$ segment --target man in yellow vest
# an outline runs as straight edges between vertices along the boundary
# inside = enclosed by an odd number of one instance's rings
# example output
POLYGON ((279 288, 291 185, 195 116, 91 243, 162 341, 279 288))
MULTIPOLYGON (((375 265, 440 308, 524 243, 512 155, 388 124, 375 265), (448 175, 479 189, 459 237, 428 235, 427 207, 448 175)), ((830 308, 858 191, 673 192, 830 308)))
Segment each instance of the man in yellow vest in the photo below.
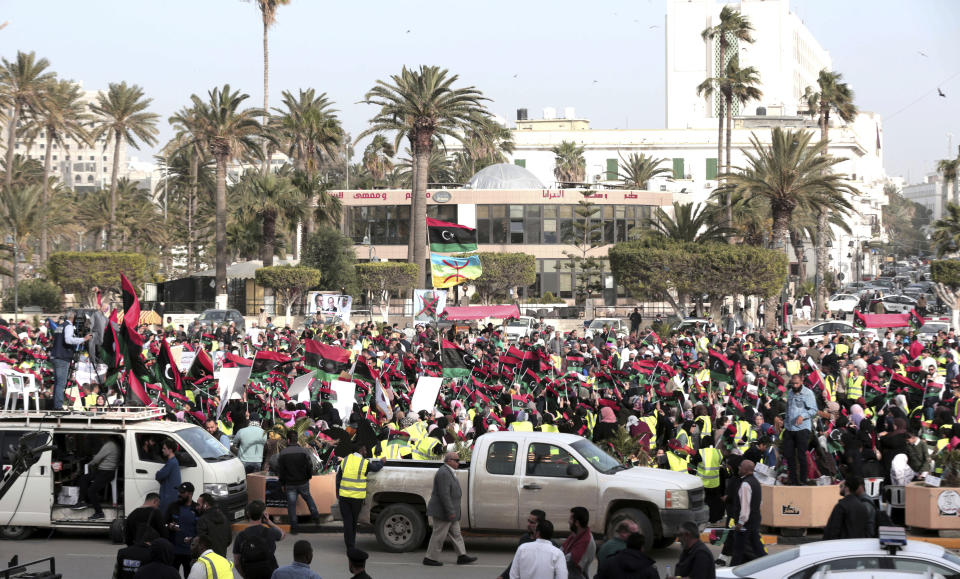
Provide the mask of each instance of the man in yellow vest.
POLYGON ((408 443, 409 435, 407 432, 394 430, 390 430, 387 439, 380 442, 373 454, 375 458, 381 458, 387 460, 398 460, 411 458, 412 450, 408 443))
POLYGON ((428 435, 420 440, 412 446, 412 455, 415 460, 434 460, 438 459, 443 447, 440 440, 428 435))
POLYGON ((366 496, 368 472, 376 472, 382 469, 384 464, 384 460, 369 461, 366 457, 369 450, 362 444, 341 462, 336 479, 338 502, 339 508, 344 525, 344 538, 347 549, 355 548, 356 531, 359 514, 366 496))
POLYGON ((709 521, 718 521, 723 517, 724 507, 722 497, 723 493, 720 487, 720 466, 722 457, 720 451, 712 446, 712 436, 700 439, 702 445, 699 451, 699 463, 697 467, 697 475, 702 479, 705 490, 705 501, 710 509, 709 521))
POLYGON ((194 538, 191 543, 191 552, 196 560, 190 570, 189 577, 207 579, 234 579, 234 564, 214 551, 212 541, 208 535, 201 535, 194 538))
POLYGON ((676 472, 689 473, 689 455, 681 444, 675 439, 671 439, 668 443, 668 451, 666 452, 668 468, 676 472))
POLYGON ((864 377, 860 375, 859 369, 855 366, 851 365, 846 384, 846 397, 847 401, 854 403, 864 395, 864 377))

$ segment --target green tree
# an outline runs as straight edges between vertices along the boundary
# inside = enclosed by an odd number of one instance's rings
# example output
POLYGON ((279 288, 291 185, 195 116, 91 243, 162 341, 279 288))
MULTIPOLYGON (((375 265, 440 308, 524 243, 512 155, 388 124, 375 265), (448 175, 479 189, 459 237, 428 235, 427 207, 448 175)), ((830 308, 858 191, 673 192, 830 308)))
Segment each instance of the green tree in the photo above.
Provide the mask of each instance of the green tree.
POLYGON ((960 188, 957 183, 958 175, 960 172, 960 158, 954 159, 942 159, 937 162, 936 170, 942 176, 946 190, 944 197, 947 201, 956 204, 960 204, 960 188))
POLYGON ((474 255, 479 256, 482 266, 482 273, 479 278, 470 282, 474 287, 478 295, 484 304, 508 299, 510 290, 533 285, 536 281, 536 270, 537 266, 535 257, 531 254, 508 252, 481 252, 470 254, 463 254, 459 257, 474 255))
POLYGON ((342 216, 342 204, 340 200, 328 194, 323 177, 317 174, 311 175, 299 170, 288 171, 288 166, 283 166, 279 172, 281 176, 288 176, 293 184, 298 188, 305 199, 311 199, 314 206, 311 212, 313 223, 321 227, 335 227, 339 228, 342 216))
POLYGON ((323 277, 320 270, 304 266, 281 265, 260 268, 256 270, 255 277, 256 283, 261 286, 272 289, 283 307, 285 312, 286 323, 289 323, 293 305, 305 295, 307 290, 318 285, 323 277))
POLYGON ((933 229, 932 240, 938 257, 957 253, 957 248, 960 247, 960 205, 948 202, 944 216, 933 224, 933 229))
MULTIPOLYGON (((751 100, 758 100, 762 95, 762 91, 756 87, 760 82, 759 73, 755 67, 741 67, 739 63, 739 55, 733 55, 726 66, 724 78, 721 84, 725 106, 725 110, 732 111, 735 104, 741 109, 745 103, 751 100)), ((726 127, 725 141, 726 151, 726 173, 730 172, 731 166, 732 123, 733 115, 728 114, 725 119, 726 127)))
POLYGON ((316 268, 326 273, 319 285, 319 289, 335 291, 354 296, 358 291, 355 267, 357 261, 353 241, 350 237, 343 235, 337 227, 323 226, 305 241, 301 263, 306 266, 316 268))
MULTIPOLYGON (((19 123, 23 114, 35 114, 43 110, 47 91, 55 79, 55 74, 48 71, 49 61, 44 58, 37 59, 35 52, 26 53, 18 51, 15 61, 8 61, 5 57, 0 62, 0 104, 3 110, 11 110, 7 117, 7 146, 5 164, 8 168, 14 166, 15 145, 19 123)), ((13 185, 13 174, 8 170, 4 183, 8 188, 13 185)))
POLYGON ((42 279, 28 279, 16 285, 16 296, 14 288, 9 288, 4 293, 4 303, 11 303, 18 301, 20 307, 40 307, 43 312, 53 313, 62 311, 63 296, 60 287, 49 281, 42 279))
POLYGON ((729 230, 717 224, 717 208, 712 205, 674 202, 672 217, 661 208, 657 208, 654 217, 647 219, 648 225, 653 232, 664 236, 673 241, 698 242, 714 242, 723 241, 729 230))
POLYGON ((513 153, 514 147, 512 131, 492 118, 487 116, 482 122, 474 124, 466 129, 466 137, 463 143, 463 148, 454 154, 454 180, 459 183, 465 183, 477 172, 490 165, 507 161, 506 155, 513 153))
POLYGON ((109 218, 109 209, 111 198, 109 191, 99 190, 84 195, 77 206, 76 215, 88 233, 99 239, 112 228, 115 235, 115 246, 122 251, 137 251, 150 255, 157 255, 160 248, 166 246, 169 240, 160 209, 154 202, 147 190, 141 189, 127 178, 121 178, 118 182, 116 193, 116 216, 112 222, 109 218))
POLYGON ((555 156, 555 162, 554 175, 562 187, 567 187, 577 184, 584 184, 586 177, 586 162, 584 156, 584 146, 578 146, 574 141, 564 141, 550 150, 555 156))
MULTIPOLYGON (((821 132, 821 140, 826 143, 822 154, 828 155, 830 118, 833 112, 845 122, 852 122, 857 114, 857 108, 854 103, 854 92, 842 79, 842 74, 822 69, 818 76, 818 91, 810 87, 805 88, 804 97, 810 114, 818 114, 818 122, 821 132)), ((818 319, 823 309, 826 296, 826 288, 821 282, 825 277, 828 261, 825 230, 829 225, 828 208, 823 207, 818 216, 818 242, 816 248, 817 281, 818 291, 816 297, 815 315, 818 319)))
POLYGON ((387 175, 393 170, 393 163, 392 159, 396 153, 394 147, 384 135, 376 134, 366 148, 363 155, 362 163, 367 172, 371 175, 375 186, 383 186, 387 175))
POLYGON ((12 268, 14 291, 14 305, 15 319, 18 308, 17 289, 19 282, 19 266, 21 253, 27 250, 27 240, 41 228, 43 211, 46 209, 40 202, 41 187, 36 185, 25 187, 11 187, 3 186, 0 190, 0 227, 10 235, 13 243, 12 268))
POLYGON ((630 189, 648 190, 649 181, 661 175, 672 176, 672 169, 660 166, 667 159, 650 157, 643 153, 632 153, 625 159, 620 155, 619 172, 619 179, 623 181, 623 186, 630 189))
POLYGON ((153 100, 144 96, 143 89, 137 85, 122 83, 110 83, 106 94, 99 93, 95 103, 89 106, 95 117, 95 125, 91 136, 92 140, 105 138, 105 146, 114 145, 110 190, 110 226, 107 233, 108 246, 113 250, 117 249, 113 225, 116 219, 117 191, 121 147, 128 145, 139 150, 138 140, 149 146, 156 144, 158 131, 156 127, 159 115, 147 111, 153 100))
POLYGON ((50 255, 47 264, 50 279, 68 293, 76 294, 78 298, 88 296, 91 289, 96 287, 105 292, 120 293, 120 273, 125 274, 135 286, 140 286, 143 282, 153 278, 153 272, 149 270, 147 258, 143 254, 114 252, 86 252, 55 252, 50 255))
POLYGON ((185 209, 186 227, 187 273, 198 267, 196 251, 199 209, 202 203, 201 196, 205 199, 214 197, 215 183, 210 166, 209 147, 204 130, 204 110, 200 106, 183 107, 167 120, 177 133, 166 148, 164 166, 167 171, 163 181, 169 181, 169 170, 174 169, 172 185, 175 192, 186 192, 180 195, 185 209), (183 183, 184 171, 184 160, 186 160, 186 170, 187 182, 183 183))
POLYGON ((278 219, 283 219, 295 224, 304 214, 304 198, 300 190, 286 177, 271 173, 259 174, 247 172, 236 186, 239 193, 239 202, 237 208, 239 215, 249 220, 260 221, 262 235, 261 258, 266 269, 272 266, 275 249, 276 231, 278 219))
MULTIPOLYGON (((728 195, 732 198, 754 198, 769 205, 772 220, 771 243, 773 247, 786 247, 793 213, 798 206, 804 205, 816 211, 838 209, 853 210, 848 198, 860 193, 846 181, 845 176, 832 173, 832 167, 843 160, 824 155, 826 140, 811 145, 811 132, 786 130, 776 127, 771 133, 771 146, 764 146, 755 135, 750 136, 753 150, 744 150, 747 166, 727 175, 723 183, 714 193, 718 196, 728 195)), ((765 306, 766 312, 774 312, 776 308, 775 297, 770 296, 765 306)), ((766 315, 767 329, 773 329, 774 316, 766 315)))
MULTIPOLYGON (((269 103, 269 29, 276 21, 276 13, 279 6, 288 5, 291 0, 255 0, 261 13, 263 26, 263 79, 264 95, 262 113, 264 120, 264 125, 268 124, 270 114, 269 103)), ((268 153, 268 140, 263 140, 261 155, 263 162, 262 171, 265 175, 269 171, 270 157, 268 153)))
MULTIPOLYGON (((441 151, 435 148, 430 154, 426 170, 428 184, 449 183, 454 182, 453 162, 441 151)), ((401 157, 394 167, 394 182, 401 187, 411 187, 416 174, 416 166, 409 149, 406 149, 407 157, 401 157)))
POLYGON ((370 302, 380 306, 384 322, 388 320, 389 305, 392 295, 398 295, 415 287, 419 284, 420 270, 416 264, 391 262, 369 262, 356 264, 355 268, 359 290, 366 292, 370 298, 370 302))
POLYGON ((591 251, 601 246, 603 227, 600 206, 589 200, 592 192, 588 191, 580 191, 582 198, 574 209, 574 216, 570 228, 564 235, 563 241, 575 248, 575 252, 563 251, 567 259, 561 266, 574 273, 576 298, 579 304, 591 298, 593 294, 603 290, 602 281, 603 259, 594 255, 589 255, 591 251))
MULTIPOLYGON (((466 129, 483 122, 488 114, 482 103, 487 100, 476 87, 453 88, 459 77, 439 67, 422 65, 417 69, 403 68, 399 75, 392 75, 389 82, 378 80, 375 86, 366 93, 363 102, 381 107, 379 111, 370 121, 370 127, 358 136, 358 140, 368 135, 378 133, 395 133, 394 148, 405 138, 409 141, 413 152, 412 222, 407 259, 421 269, 427 261, 426 220, 426 194, 430 156, 434 146, 434 138, 451 138, 463 142, 466 129)), ((427 272, 421 272, 420 276, 423 280, 427 272)))
MULTIPOLYGON (((29 143, 40 137, 45 139, 45 150, 43 170, 43 183, 41 199, 42 206, 49 207, 52 154, 54 143, 64 149, 68 139, 90 144, 89 135, 84 126, 89 118, 79 85, 71 81, 63 80, 51 81, 43 99, 43 107, 39 110, 31 113, 24 132, 29 143)), ((49 234, 45 214, 41 219, 39 258, 41 264, 46 262, 49 246, 48 242, 49 234)))
POLYGON ((265 133, 261 124, 257 119, 264 113, 256 108, 240 109, 242 104, 250 95, 232 90, 227 83, 221 88, 217 87, 208 92, 208 98, 206 102, 195 94, 190 97, 198 112, 202 141, 207 144, 216 162, 216 226, 215 233, 216 255, 216 286, 218 294, 226 294, 226 268, 227 264, 226 241, 227 211, 226 206, 227 187, 226 182, 226 174, 227 164, 238 157, 256 156, 258 149, 256 137, 265 133))

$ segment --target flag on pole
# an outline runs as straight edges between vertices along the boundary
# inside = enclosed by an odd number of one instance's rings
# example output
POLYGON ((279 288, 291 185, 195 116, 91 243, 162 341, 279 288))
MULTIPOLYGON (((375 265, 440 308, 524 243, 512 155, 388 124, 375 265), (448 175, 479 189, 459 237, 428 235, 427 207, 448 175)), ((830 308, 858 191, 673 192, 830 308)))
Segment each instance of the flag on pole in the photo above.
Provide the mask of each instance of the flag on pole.
POLYGON ((444 339, 441 346, 441 353, 442 375, 445 377, 460 377, 470 375, 477 362, 473 356, 454 343, 444 339))
POLYGON ((427 218, 428 237, 431 251, 447 253, 476 251, 478 247, 476 230, 463 225, 427 218))
POLYGON ((918 331, 924 324, 924 320, 918 313, 915 309, 911 309, 908 315, 908 322, 910 326, 914 331, 918 331))
POLYGON ((317 371, 318 377, 327 382, 339 379, 340 374, 350 369, 350 352, 345 349, 324 344, 312 339, 307 339, 304 345, 304 365, 317 371))
POLYGON ((482 266, 478 256, 472 256, 464 258, 450 257, 431 253, 431 271, 434 288, 448 288, 478 278, 482 275, 482 266))
POLYGON ((275 368, 279 366, 290 362, 291 358, 283 353, 267 350, 262 350, 257 352, 251 366, 251 376, 269 373, 275 368))
POLYGON ((181 399, 186 400, 182 378, 179 370, 173 360, 169 344, 166 340, 160 340, 160 350, 155 368, 159 382, 163 385, 168 393, 173 396, 181 399))
POLYGON ((709 358, 709 369, 712 380, 727 382, 732 382, 733 368, 733 362, 722 353, 712 350, 708 350, 709 358))

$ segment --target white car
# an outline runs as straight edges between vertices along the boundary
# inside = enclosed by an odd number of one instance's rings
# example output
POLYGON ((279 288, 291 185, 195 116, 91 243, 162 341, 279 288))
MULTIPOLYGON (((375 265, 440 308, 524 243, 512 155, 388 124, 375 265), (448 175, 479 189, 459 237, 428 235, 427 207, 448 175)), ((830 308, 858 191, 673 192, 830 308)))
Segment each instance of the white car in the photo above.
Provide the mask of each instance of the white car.
POLYGON ((948 322, 936 321, 927 321, 923 325, 917 332, 920 335, 925 338, 934 338, 940 331, 949 332, 950 325, 948 322))
POLYGON ((859 300, 858 296, 851 294, 835 294, 830 297, 826 305, 828 311, 835 312, 841 312, 847 314, 852 313, 858 304, 859 300))
POLYGON ((534 325, 536 321, 533 317, 527 316, 521 316, 517 318, 508 319, 504 325, 504 331, 508 341, 516 341, 523 337, 528 337, 532 334, 534 325))
POLYGON ((917 302, 915 299, 905 295, 888 295, 879 300, 887 313, 908 313, 916 307, 917 302))
POLYGON ((921 578, 929 571, 935 577, 960 578, 960 557, 937 545, 918 541, 907 541, 905 545, 899 548, 882 547, 879 539, 846 539, 808 543, 763 557, 736 567, 723 567, 716 570, 716 578, 793 579, 810 579, 831 576, 836 572, 876 571, 875 577, 885 577, 900 573, 918 573, 921 578))
POLYGON ((619 340, 626 337, 629 328, 628 323, 618 318, 594 318, 587 327, 584 334, 585 339, 592 340, 596 332, 602 332, 604 325, 615 334, 619 340))
POLYGON ((877 333, 873 330, 866 329, 862 331, 856 328, 851 324, 846 322, 832 321, 817 324, 803 331, 798 332, 798 335, 803 341, 812 340, 818 341, 825 336, 833 336, 839 333, 846 337, 859 338, 862 334, 869 335, 877 333))

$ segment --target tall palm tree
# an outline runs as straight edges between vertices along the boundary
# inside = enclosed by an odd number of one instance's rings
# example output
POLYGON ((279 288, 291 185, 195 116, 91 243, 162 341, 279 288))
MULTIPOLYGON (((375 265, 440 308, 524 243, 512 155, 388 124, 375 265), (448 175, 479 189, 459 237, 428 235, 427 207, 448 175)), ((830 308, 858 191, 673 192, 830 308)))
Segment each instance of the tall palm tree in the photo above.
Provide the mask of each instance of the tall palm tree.
POLYGON ((648 218, 647 223, 652 232, 668 238, 673 241, 692 242, 722 242, 729 233, 717 223, 717 207, 706 204, 700 204, 673 202, 673 213, 672 217, 661 208, 657 208, 654 217, 648 218))
POLYGON ((955 254, 960 246, 960 205, 952 203, 948 203, 945 209, 944 216, 933 224, 933 230, 932 238, 938 257, 951 254, 955 254))
POLYGON ((300 190, 292 184, 289 178, 271 173, 263 174, 246 173, 236 187, 241 196, 238 203, 238 213, 247 219, 260 222, 262 235, 261 257, 264 267, 272 266, 275 252, 276 228, 278 219, 284 218, 289 221, 295 222, 304 215, 304 199, 300 190))
POLYGON ((450 137, 463 143, 466 128, 485 122, 489 115, 483 104, 487 99, 473 86, 454 88, 459 75, 450 75, 449 71, 436 66, 421 65, 418 69, 403 68, 399 75, 392 75, 389 82, 380 80, 365 96, 363 102, 381 107, 379 111, 370 121, 370 127, 358 136, 357 140, 374 133, 395 133, 394 149, 405 137, 411 145, 414 168, 412 194, 412 223, 409 244, 408 259, 422 268, 426 263, 426 194, 430 156, 434 146, 434 138, 450 137))
MULTIPOLYGON (((90 144, 89 134, 84 125, 89 119, 87 108, 82 99, 82 92, 79 85, 69 80, 57 80, 51 82, 43 98, 43 108, 31 114, 30 119, 25 128, 26 140, 31 143, 42 136, 45 140, 45 153, 43 169, 43 183, 41 199, 41 206, 47 207, 50 196, 50 179, 53 143, 63 148, 68 140, 77 141, 90 144)), ((39 260, 42 265, 47 259, 49 233, 44 215, 40 218, 43 222, 40 232, 39 260)))
MULTIPOLYGON (((0 61, 0 99, 4 104, 4 108, 10 107, 11 111, 7 119, 7 135, 6 167, 12 167, 19 120, 24 113, 35 114, 43 108, 46 93, 55 78, 55 74, 47 71, 50 62, 45 58, 37 59, 35 52, 25 53, 18 51, 16 59, 12 62, 4 58, 0 61)), ((12 184, 12 172, 8 172, 4 184, 9 188, 12 184)))
MULTIPOLYGON (((449 183, 454 180, 453 169, 453 162, 440 149, 433 149, 430 155, 426 170, 428 184, 449 183)), ((411 187, 417 169, 413 160, 410 149, 405 149, 406 157, 400 157, 394 167, 395 182, 402 187, 411 187)))
MULTIPOLYGON (((181 159, 185 156, 188 161, 189 181, 185 205, 187 226, 187 266, 188 274, 195 263, 195 223, 197 215, 201 165, 207 165, 209 145, 205 140, 203 109, 195 107, 183 107, 167 120, 176 131, 174 139, 168 144, 166 158, 181 159)), ((174 163, 165 162, 168 171, 174 163)))
POLYGON ((948 203, 952 203, 960 205, 960 187, 958 187, 957 179, 960 172, 960 157, 953 159, 944 159, 937 162, 936 170, 943 178, 946 188, 945 198, 948 203))
MULTIPOLYGON (((261 13, 263 26, 263 78, 264 92, 263 105, 264 125, 268 124, 269 120, 269 45, 268 41, 269 35, 269 29, 276 21, 276 13, 279 6, 289 4, 291 0, 256 0, 259 9, 261 13)), ((261 154, 263 158, 262 171, 264 174, 268 172, 270 161, 270 155, 268 155, 268 141, 264 140, 262 144, 262 149, 261 154)))
POLYGON ((585 146, 578 146, 574 141, 564 141, 550 150, 555 156, 555 163, 554 174, 558 182, 562 184, 582 184, 586 178, 586 162, 584 156, 585 146))
POLYGON ((624 186, 631 189, 648 190, 650 180, 661 175, 672 175, 672 169, 659 166, 667 160, 662 158, 658 159, 643 153, 632 153, 625 159, 620 155, 619 171, 620 169, 619 179, 623 181, 624 186))
MULTIPOLYGON (((725 6, 720 10, 719 21, 716 25, 705 28, 701 33, 704 42, 718 41, 718 58, 712 75, 697 87, 697 96, 703 96, 709 99, 717 94, 714 79, 722 76, 730 59, 728 52, 733 41, 739 42, 754 43, 752 34, 754 30, 748 18, 729 6, 725 6)), ((724 119, 732 109, 722 103, 718 103, 718 127, 717 164, 718 170, 724 166, 722 157, 723 143, 724 119)))
POLYGON ((384 135, 376 134, 364 150, 362 161, 363 166, 370 174, 374 181, 375 185, 381 185, 384 181, 387 175, 393 168, 393 163, 392 158, 395 156, 396 152, 393 146, 384 135))
MULTIPOLYGON (((810 114, 818 114, 818 122, 821 132, 821 139, 825 144, 823 154, 828 155, 830 117, 833 112, 845 122, 852 122, 856 116, 858 111, 854 103, 854 93, 846 83, 841 81, 843 74, 822 69, 818 76, 818 91, 808 86, 805 90, 804 95, 810 114)), ((826 243, 827 237, 825 230, 829 225, 829 217, 824 213, 818 216, 818 231, 816 251, 816 264, 818 287, 815 308, 815 314, 818 319, 823 309, 826 296, 826 285, 822 283, 825 278, 828 262, 826 243)))
MULTIPOLYGON (((853 209, 847 198, 860 193, 846 181, 845 176, 832 173, 832 167, 843 160, 825 155, 826 141, 811 144, 812 132, 784 130, 776 126, 771 133, 771 144, 765 147, 755 135, 751 136, 752 151, 744 150, 747 166, 727 175, 714 195, 741 198, 756 198, 769 204, 772 219, 771 242, 772 247, 786 247, 793 213, 799 206, 806 206, 815 211, 828 211, 834 208, 853 209)), ((766 311, 772 313, 776 308, 776 296, 767 298, 766 311)), ((767 315, 767 328, 773 329, 774 316, 767 315)))
POLYGON ((466 137, 463 143, 465 156, 463 160, 464 167, 469 176, 467 180, 479 171, 488 166, 493 164, 506 162, 508 154, 512 154, 515 147, 512 131, 493 118, 487 117, 480 123, 473 124, 466 129, 466 137))
POLYGON ((40 228, 41 216, 45 209, 40 203, 40 186, 32 185, 27 187, 11 186, 4 186, 0 190, 0 226, 10 235, 13 242, 12 268, 14 287, 14 314, 16 319, 18 308, 18 265, 20 252, 25 249, 27 239, 40 228))
POLYGON ((113 143, 114 147, 110 189, 110 215, 111 225, 108 231, 108 243, 111 250, 116 250, 112 224, 116 216, 116 193, 118 178, 121 147, 127 145, 139 150, 138 140, 149 146, 156 144, 158 114, 146 111, 152 102, 152 98, 146 98, 141 87, 122 83, 110 83, 106 94, 102 93, 98 94, 95 104, 91 104, 90 108, 96 118, 91 140, 105 138, 105 148, 113 143))
POLYGON ((303 171, 297 170, 289 171, 289 165, 284 165, 277 175, 289 177, 290 181, 301 193, 304 199, 314 199, 311 218, 317 227, 328 227, 339 228, 342 216, 342 204, 339 199, 328 194, 326 190, 327 186, 322 176, 318 174, 310 175, 303 171))
POLYGON ((200 125, 202 139, 207 145, 216 162, 216 230, 215 234, 216 254, 216 278, 217 294, 226 295, 226 225, 227 221, 226 200, 227 191, 226 182, 227 163, 241 156, 258 156, 258 137, 265 136, 263 127, 258 118, 263 117, 263 111, 255 108, 241 109, 241 105, 250 95, 236 91, 232 91, 228 83, 221 88, 217 87, 208 92, 208 99, 205 103, 198 95, 191 95, 192 102, 201 118, 200 125))
MULTIPOLYGON (((759 99, 762 95, 762 91, 756 87, 760 81, 759 73, 755 67, 740 68, 738 55, 733 55, 730 59, 725 70, 724 79, 721 84, 726 110, 732 111, 735 103, 742 107, 747 101, 759 99)), ((726 156, 726 173, 730 173, 731 165, 732 124, 733 114, 726 115, 726 132, 725 136, 726 156)))

